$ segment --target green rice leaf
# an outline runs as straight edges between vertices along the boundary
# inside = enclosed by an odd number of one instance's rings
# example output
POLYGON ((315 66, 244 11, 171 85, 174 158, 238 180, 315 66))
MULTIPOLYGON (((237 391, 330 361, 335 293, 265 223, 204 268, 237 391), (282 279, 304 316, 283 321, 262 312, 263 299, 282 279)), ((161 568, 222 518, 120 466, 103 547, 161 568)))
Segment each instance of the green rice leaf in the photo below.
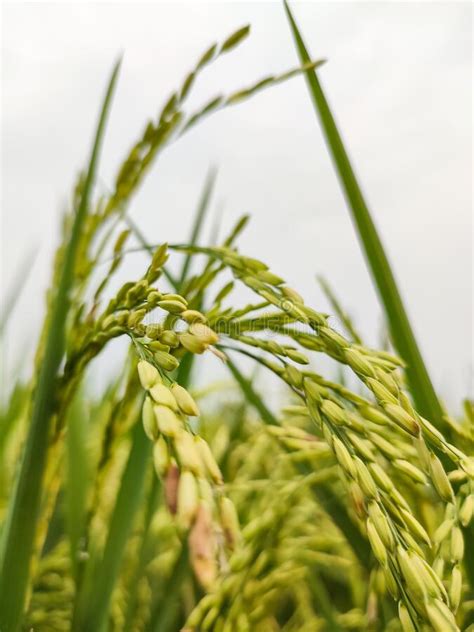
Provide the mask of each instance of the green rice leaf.
POLYGON ((246 25, 239 29, 225 40, 221 47, 221 52, 228 52, 234 48, 238 45, 249 35, 250 31, 250 25, 246 25))
POLYGON ((86 513, 86 500, 89 470, 86 447, 87 415, 84 403, 80 390, 73 401, 68 417, 66 440, 67 462, 66 497, 66 520, 70 543, 71 560, 74 576, 77 582, 78 568, 78 556, 86 513))
MULTIPOLYGON (((209 172, 206 178, 201 196, 196 212, 190 237, 189 244, 193 246, 197 244, 200 236, 205 218, 209 209, 209 204, 213 191, 217 174, 217 170, 213 167, 209 172)), ((187 279, 192 256, 190 253, 186 255, 181 272, 178 285, 178 289, 182 288, 187 279)))
POLYGON ((124 630, 128 630, 132 629, 136 614, 136 611, 139 598, 139 591, 140 581, 145 574, 147 564, 150 560, 150 554, 153 549, 153 539, 150 529, 153 517, 160 499, 162 489, 160 479, 153 472, 150 488, 145 503, 144 517, 142 529, 142 537, 138 554, 138 560, 135 568, 128 585, 129 585, 124 630))
POLYGON ((102 558, 96 565, 92 585, 87 594, 87 599, 83 601, 83 610, 75 620, 74 630, 94 630, 101 631, 106 629, 107 618, 112 592, 119 574, 124 550, 137 512, 142 501, 142 495, 147 467, 150 462, 152 445, 145 434, 139 418, 132 432, 132 445, 122 478, 110 524, 108 535, 102 558))
POLYGON ((28 586, 30 560, 35 536, 35 529, 41 501, 42 481, 47 457, 50 422, 54 407, 56 380, 65 349, 65 324, 70 304, 69 295, 74 283, 74 273, 81 232, 88 210, 96 173, 100 150, 120 65, 120 60, 114 67, 103 104, 82 194, 66 250, 58 288, 53 301, 50 324, 33 404, 29 429, 19 474, 5 529, 3 533, 0 566, 0 629, 4 632, 14 632, 19 628, 28 586))
POLYGON ((0 341, 2 338, 6 327, 17 302, 28 279, 36 257, 36 251, 33 250, 28 252, 19 266, 16 274, 6 297, 2 302, 2 308, 0 314, 0 341))
POLYGON ((156 632, 172 632, 176 627, 175 622, 180 612, 181 600, 181 589, 183 582, 188 575, 190 570, 189 563, 189 553, 186 538, 183 538, 181 550, 174 565, 170 576, 167 580, 165 593, 163 597, 156 603, 147 629, 156 632))
MULTIPOLYGON (((406 372, 411 388, 412 395, 419 412, 439 428, 446 429, 443 413, 417 343, 391 268, 379 236, 367 206, 341 137, 314 68, 305 70, 310 95, 324 132, 328 148, 335 166, 370 270, 386 315, 394 345, 407 365, 406 372)), ((285 8, 301 63, 305 64, 310 61, 310 57, 289 7, 285 0, 285 8)))

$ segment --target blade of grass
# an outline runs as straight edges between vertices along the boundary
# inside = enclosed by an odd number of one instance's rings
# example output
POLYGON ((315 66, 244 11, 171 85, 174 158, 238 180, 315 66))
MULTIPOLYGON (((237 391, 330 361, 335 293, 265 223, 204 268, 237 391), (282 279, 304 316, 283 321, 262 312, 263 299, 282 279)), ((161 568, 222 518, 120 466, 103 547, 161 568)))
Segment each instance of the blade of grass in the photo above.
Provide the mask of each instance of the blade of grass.
MULTIPOLYGON (((126 224, 128 225, 132 232, 140 243, 142 248, 148 252, 152 256, 153 256, 156 246, 154 247, 149 244, 140 229, 134 221, 126 214, 124 214, 123 218, 126 224)), ((176 289, 178 282, 176 280, 166 267, 163 267, 163 272, 165 276, 173 288, 176 289)))
POLYGON ((123 630, 129 630, 133 629, 133 623, 135 619, 137 606, 139 597, 139 591, 140 581, 145 574, 146 570, 146 566, 150 559, 153 542, 150 532, 151 523, 159 501, 162 489, 160 479, 153 473, 151 484, 146 501, 145 512, 142 529, 142 533, 140 547, 138 553, 138 561, 128 585, 129 586, 125 619, 123 630))
POLYGON ((176 629, 175 621, 179 614, 179 610, 181 597, 181 588, 184 580, 187 576, 189 571, 189 554, 187 542, 187 538, 183 538, 182 543, 182 547, 174 566, 171 575, 167 581, 165 594, 156 603, 147 629, 157 632, 171 632, 176 629))
POLYGON ((120 65, 120 60, 114 67, 104 100, 81 198, 65 253, 58 289, 52 305, 51 319, 32 409, 29 431, 18 478, 3 537, 0 567, 0 629, 4 632, 14 632, 19 628, 26 596, 29 576, 29 566, 41 498, 42 480, 46 462, 50 421, 54 406, 56 380, 65 349, 65 325, 70 303, 69 294, 73 284, 76 259, 82 227, 87 214, 98 162, 104 132, 120 65))
POLYGON ((77 582, 77 563, 81 537, 83 530, 86 513, 86 500, 88 480, 88 462, 86 448, 87 427, 86 422, 87 416, 81 392, 79 391, 73 401, 68 417, 66 439, 67 457, 66 502, 66 519, 70 545, 71 561, 74 577, 77 582))
MULTIPOLYGON (((446 429, 446 425, 440 405, 412 329, 388 259, 365 201, 331 111, 314 69, 305 71, 311 98, 325 135, 328 148, 335 166, 370 270, 384 308, 392 339, 400 355, 407 365, 406 372, 413 398, 420 413, 441 429, 446 429)), ((309 55, 287 2, 283 1, 301 63, 305 65, 310 59, 309 55)))
POLYGON ((119 572, 124 551, 137 512, 141 504, 147 467, 150 462, 152 444, 145 435, 140 418, 132 430, 132 445, 121 481, 110 523, 109 531, 102 558, 96 568, 93 579, 93 583, 88 592, 88 598, 83 601, 84 610, 77 615, 73 630, 96 630, 100 632, 106 629, 107 618, 113 589, 119 572))
MULTIPOLYGON (((206 215, 209 208, 209 204, 213 191, 217 175, 217 171, 215 168, 211 168, 206 178, 200 200, 196 212, 190 237, 189 244, 193 246, 198 243, 199 238, 206 215)), ((182 268, 179 280, 178 289, 182 288, 187 278, 192 256, 189 252, 185 257, 182 268)))
POLYGON ((0 341, 3 337, 4 331, 17 302, 28 279, 36 258, 37 250, 30 250, 23 259, 18 268, 15 276, 7 293, 6 297, 2 302, 2 307, 0 315, 0 341))
POLYGON ((330 627, 328 628, 333 632, 343 632, 344 628, 339 625, 336 618, 337 612, 334 607, 327 589, 324 583, 320 578, 318 570, 315 565, 308 574, 308 583, 312 591, 312 595, 318 609, 318 610, 325 619, 330 627))
MULTIPOLYGON (((469 585, 471 594, 473 593, 474 589, 474 524, 472 523, 462 528, 466 550, 464 558, 465 563, 466 577, 468 585, 469 585)), ((465 625, 474 624, 474 611, 471 610, 468 617, 469 621, 465 621, 465 625)))
MULTIPOLYGON (((0 416, 0 462, 3 462, 5 445, 7 445, 10 434, 16 430, 21 420, 22 415, 28 404, 29 388, 18 379, 12 389, 7 401, 2 406, 0 416)), ((4 472, 0 471, 0 481, 4 472)))

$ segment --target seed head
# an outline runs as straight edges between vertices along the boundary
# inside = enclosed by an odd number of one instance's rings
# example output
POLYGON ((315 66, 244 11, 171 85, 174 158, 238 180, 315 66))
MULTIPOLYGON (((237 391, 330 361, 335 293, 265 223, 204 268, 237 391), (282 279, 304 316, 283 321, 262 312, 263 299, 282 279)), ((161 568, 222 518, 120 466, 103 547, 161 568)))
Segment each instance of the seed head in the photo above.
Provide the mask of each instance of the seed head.
POLYGON ((179 344, 179 340, 178 336, 175 331, 169 330, 165 330, 160 336, 160 341, 164 344, 170 347, 177 347, 179 344))
POLYGON ((408 461, 403 459, 397 459, 393 461, 393 465, 400 471, 407 475, 410 479, 416 483, 423 484, 423 485, 427 483, 426 475, 418 468, 408 461))
MULTIPOLYGON (((382 405, 390 403, 393 404, 397 404, 397 398, 384 386, 380 382, 373 378, 367 378, 366 381, 369 388, 371 389, 379 403, 382 405)), ((386 406, 383 407, 386 408, 386 406)))
POLYGON ((167 244, 165 243, 158 247, 153 256, 150 266, 151 270, 156 270, 162 267, 168 258, 167 249, 167 244))
POLYGON ((400 568, 409 590, 411 592, 416 596, 424 599, 426 592, 426 587, 420 578, 418 570, 414 564, 407 551, 400 545, 397 548, 397 558, 400 568))
POLYGON ((380 435, 374 432, 370 432, 369 437, 370 441, 380 450, 387 459, 392 460, 398 458, 403 458, 404 454, 398 447, 380 435))
POLYGON ((158 306, 169 313, 174 314, 180 314, 185 311, 186 307, 181 301, 165 299, 158 301, 158 306))
POLYGON ((431 602, 426 603, 426 611, 430 622, 433 628, 434 632, 459 632, 459 629, 453 620, 452 613, 448 614, 452 615, 448 618, 445 617, 445 613, 439 608, 440 600, 435 600, 431 602))
POLYGON ((213 584, 217 577, 216 546, 216 537, 210 508, 204 503, 200 501, 197 513, 196 518, 189 536, 189 555, 194 573, 202 586, 209 590, 213 584))
POLYGON ((427 471, 429 470, 430 456, 430 451, 429 451, 425 441, 423 435, 420 434, 420 436, 414 438, 413 443, 416 449, 421 463, 424 469, 427 471))
POLYGON ((153 288, 147 295, 146 300, 149 308, 155 308, 161 298, 162 298, 162 294, 153 288))
POLYGON ((436 490, 443 501, 453 503, 454 501, 454 494, 451 485, 441 462, 437 456, 430 452, 430 471, 431 479, 436 490))
POLYGON ((357 475, 357 479, 361 488, 365 495, 369 498, 375 498, 378 494, 376 486, 372 477, 366 465, 362 461, 359 457, 354 457, 354 461, 356 468, 357 475))
POLYGON ((174 445, 176 452, 178 461, 181 467, 188 469, 197 476, 205 476, 204 466, 192 435, 188 431, 183 430, 178 433, 174 439, 174 445))
POLYGON ((392 375, 386 371, 379 368, 374 369, 376 377, 380 384, 384 386, 398 401, 400 397, 400 390, 397 383, 392 375))
POLYGON ((178 488, 178 499, 177 514, 179 521, 184 528, 189 528, 196 514, 199 503, 198 489, 195 477, 190 471, 185 470, 181 473, 178 488))
POLYGON ((142 308, 142 309, 135 310, 130 312, 127 323, 128 327, 131 329, 135 328, 142 321, 146 314, 146 309, 142 308))
POLYGON ((400 406, 396 404, 389 403, 384 406, 385 411, 392 419, 397 425, 407 432, 415 437, 419 435, 420 431, 420 427, 417 421, 413 418, 400 406))
POLYGON ((190 323, 198 322, 205 323, 206 321, 206 317, 200 312, 196 310, 186 310, 181 313, 181 318, 186 321, 186 322, 192 324, 190 323))
POLYGON ((171 410, 176 411, 178 410, 178 406, 176 401, 170 389, 163 384, 155 384, 150 390, 149 392, 155 403, 158 404, 169 407, 171 410))
POLYGON ((333 439, 333 447, 337 459, 342 468, 353 478, 356 479, 356 467, 353 459, 347 448, 339 438, 335 436, 333 439))
POLYGON ((150 398, 146 396, 142 409, 142 417, 143 425, 145 432, 149 439, 153 441, 157 439, 159 433, 157 424, 153 408, 153 404, 150 398))
POLYGON ((434 543, 438 545, 442 543, 449 535, 454 524, 454 519, 449 519, 442 522, 435 532, 433 538, 434 543))
POLYGON ((180 342, 184 348, 192 353, 196 354, 200 354, 204 352, 207 348, 208 344, 204 342, 200 339, 192 334, 188 332, 184 332, 179 336, 180 342))
POLYGON ((368 506, 368 512, 374 526, 382 541, 387 549, 393 550, 395 542, 389 522, 387 518, 380 508, 379 504, 375 501, 371 501, 368 506))
POLYGON ((464 540, 462 532, 460 528, 456 524, 453 528, 451 532, 451 539, 450 544, 451 558, 453 562, 459 562, 463 560, 464 554, 464 540))
POLYGON ((175 437, 182 431, 182 423, 173 411, 169 407, 161 405, 153 405, 154 412, 159 431, 166 436, 175 437))
POLYGON ((474 478, 474 459, 473 457, 469 457, 463 456, 460 460, 460 465, 463 470, 470 478, 474 478))
POLYGON ((179 367, 179 361, 175 357, 168 353, 164 351, 156 351, 154 355, 155 360, 162 369, 166 371, 172 371, 179 367))
POLYGON ((375 457, 372 449, 372 445, 368 441, 361 438, 354 432, 348 431, 347 436, 356 452, 367 462, 374 461, 375 457))
POLYGON ((367 533, 371 547, 375 556, 377 560, 382 566, 386 566, 387 562, 387 551, 370 517, 367 522, 367 533))
POLYGON ((191 334, 192 334, 206 345, 215 344, 218 342, 219 338, 217 334, 208 326, 200 322, 195 322, 190 325, 189 330, 191 334))
POLYGON ((375 373, 371 365, 364 357, 360 352, 354 349, 348 348, 344 350, 344 355, 346 360, 349 365, 355 372, 368 377, 374 377, 375 373))
POLYGON ((219 505, 221 520, 222 525, 227 542, 230 548, 233 549, 240 538, 240 527, 236 509, 233 502, 227 496, 222 496, 219 505))
POLYGON ((299 364, 305 365, 309 364, 309 360, 305 354, 299 351, 292 349, 287 349, 286 352, 287 357, 299 364))
POLYGON ((298 312, 303 314, 304 318, 300 319, 303 322, 309 323, 309 324, 313 330, 318 331, 318 327, 327 325, 327 316, 323 314, 319 313, 313 309, 305 305, 300 304, 298 312))
POLYGON ((408 551, 408 555, 414 567, 417 571, 420 579, 424 585, 429 596, 436 598, 441 598, 442 592, 447 597, 446 591, 442 583, 426 562, 415 551, 408 551))
POLYGON ((187 390, 183 387, 176 383, 171 386, 171 391, 177 403, 180 410, 185 414, 189 416, 199 416, 199 410, 197 404, 187 390))
POLYGON ((289 383, 293 386, 297 388, 301 388, 303 383, 303 376, 301 372, 297 368, 292 365, 287 365, 285 372, 285 376, 289 383))
POLYGON ((170 464, 170 458, 169 451, 167 446, 166 441, 162 435, 155 442, 153 449, 153 459, 155 470, 158 476, 161 477, 165 475, 167 471, 170 464))
POLYGON ((278 286, 284 283, 282 278, 267 270, 257 272, 257 278, 261 281, 270 285, 274 286, 278 286))
POLYGON ((321 410, 328 419, 333 423, 337 425, 347 425, 347 421, 344 409, 334 402, 327 399, 322 401, 321 410))
POLYGON ((290 300, 295 301, 293 302, 304 304, 304 301, 300 294, 293 289, 287 286, 281 288, 281 291, 283 295, 284 296, 290 300))
POLYGON ((198 450, 200 457, 206 468, 212 480, 217 484, 222 484, 222 475, 220 470, 213 455, 207 442, 203 438, 196 436, 194 440, 198 450))
POLYGON ((329 327, 325 326, 321 326, 319 329, 319 333, 323 338, 327 340, 331 343, 336 347, 344 349, 349 347, 350 345, 349 341, 340 334, 334 330, 329 327))
POLYGON ((156 340, 159 337, 163 330, 163 326, 159 323, 154 323, 146 326, 146 328, 145 332, 146 336, 152 340, 156 340))
POLYGON ((164 483, 164 496, 166 505, 169 511, 173 515, 175 515, 177 511, 178 495, 178 490, 180 478, 180 471, 174 459, 167 468, 164 483))
POLYGON ((210 507, 214 507, 214 494, 212 486, 206 478, 198 478, 197 480, 198 486, 199 496, 201 500, 201 503, 206 503, 210 507))
POLYGON ((386 492, 389 493, 394 489, 393 483, 389 477, 381 467, 379 464, 374 462, 375 463, 369 463, 368 466, 370 472, 374 480, 378 486, 386 492))
POLYGON ((144 360, 140 360, 137 366, 139 378, 142 386, 145 390, 149 390, 155 384, 161 382, 158 370, 154 366, 148 362, 144 360))
POLYGON ((308 398, 312 399, 313 401, 317 403, 321 402, 321 387, 315 382, 309 378, 304 378, 304 389, 306 394, 308 398))
POLYGON ((355 482, 351 482, 349 486, 349 493, 353 503, 354 507, 357 514, 361 520, 365 515, 365 497, 359 485, 355 482))
POLYGON ((393 598, 396 599, 399 597, 399 590, 398 585, 392 572, 389 566, 383 568, 384 575, 388 589, 393 598))
POLYGON ((411 617, 405 605, 399 600, 398 606, 398 610, 400 622, 402 626, 403 632, 416 632, 416 629, 414 625, 411 617))
POLYGON ((455 613, 459 606, 461 601, 462 589, 462 573, 458 564, 456 564, 452 570, 449 588, 449 599, 451 607, 455 613))
POLYGON ((362 406, 358 408, 360 414, 363 418, 368 420, 379 425, 386 425, 389 421, 386 415, 382 412, 376 408, 372 406, 362 406))
POLYGON ((472 519, 474 511, 474 494, 469 494, 463 503, 459 512, 459 519, 461 523, 466 528, 470 523, 472 519))
POLYGON ((149 343, 148 344, 148 348, 153 351, 162 351, 168 353, 169 353, 170 349, 170 347, 169 346, 164 344, 158 340, 153 340, 149 343))

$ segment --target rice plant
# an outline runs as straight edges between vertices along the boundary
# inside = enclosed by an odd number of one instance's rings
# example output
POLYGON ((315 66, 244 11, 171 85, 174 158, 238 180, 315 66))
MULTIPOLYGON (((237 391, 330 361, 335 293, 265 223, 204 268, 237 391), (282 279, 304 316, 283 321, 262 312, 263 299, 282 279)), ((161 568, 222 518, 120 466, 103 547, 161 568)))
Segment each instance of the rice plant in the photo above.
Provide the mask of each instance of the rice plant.
POLYGON ((12 384, 1 410, 1 475, 0 630, 70 631, 316 632, 320 630, 429 631, 474 630, 474 442, 472 402, 465 401, 464 416, 453 419, 436 394, 420 354, 389 264, 315 72, 321 63, 310 58, 290 10, 286 8, 302 66, 210 100, 196 112, 188 112, 187 99, 202 72, 219 57, 237 47, 250 32, 247 26, 206 50, 154 119, 150 119, 124 159, 109 193, 96 196, 94 184, 120 63, 115 64, 104 99, 88 166, 79 174, 62 227, 62 239, 55 255, 44 321, 29 381, 12 384), (378 350, 367 346, 327 282, 322 282, 343 329, 333 327, 331 316, 308 304, 285 280, 262 261, 238 249, 238 240, 249 218, 243 217, 220 243, 202 244, 201 229, 215 177, 208 178, 189 241, 174 244, 156 243, 128 218, 128 206, 158 154, 206 117, 299 74, 305 75, 385 310, 393 348, 378 350), (89 388, 90 365, 119 336, 129 341, 129 352, 100 395, 89 388), (287 402, 280 411, 269 405, 252 376, 243 374, 240 360, 277 380, 287 402), (194 378, 202 355, 213 355, 229 374, 228 382, 198 389, 194 378), (142 275, 111 291, 115 271, 137 250, 150 255, 142 275), (357 380, 357 387, 349 388, 340 370, 324 376, 317 368, 320 353, 357 380), (252 297, 246 304, 237 298, 237 286, 244 286, 252 297))

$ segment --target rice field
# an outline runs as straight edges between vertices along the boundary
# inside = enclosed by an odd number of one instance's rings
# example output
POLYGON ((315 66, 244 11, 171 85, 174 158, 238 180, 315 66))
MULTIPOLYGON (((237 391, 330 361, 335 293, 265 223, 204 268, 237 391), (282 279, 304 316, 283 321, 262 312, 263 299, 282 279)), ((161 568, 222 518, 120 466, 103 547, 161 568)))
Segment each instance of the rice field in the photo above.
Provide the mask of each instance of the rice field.
MULTIPOLYGON (((189 113, 186 102, 203 70, 225 54, 235 54, 250 32, 247 25, 205 50, 126 155, 108 194, 97 196, 94 188, 121 61, 113 67, 103 100, 88 164, 78 175, 53 262, 45 316, 29 378, 9 384, 0 415, 0 631, 73 632, 315 632, 322 631, 439 632, 474 631, 474 402, 465 399, 462 415, 452 416, 435 390, 422 357, 391 268, 317 75, 322 60, 312 59, 289 7, 284 6, 301 65, 226 95, 211 98, 203 108, 189 113), (129 205, 160 154, 206 118, 299 75, 305 78, 317 125, 321 125, 385 315, 389 342, 380 349, 367 346, 348 314, 347 307, 326 279, 320 281, 333 313, 322 312, 280 276, 285 266, 274 272, 253 252, 241 252, 238 240, 249 219, 244 215, 221 242, 205 243, 201 231, 214 179, 208 178, 190 236, 179 243, 155 243, 128 216, 129 205), (99 394, 90 385, 91 366, 119 336, 128 342, 128 354, 99 394), (148 265, 116 291, 109 289, 117 269, 126 270, 128 254, 146 252, 148 265), (228 380, 203 387, 196 383, 202 357, 214 357, 228 380), (255 377, 257 372, 275 379, 285 404, 276 411, 255 377), (319 358, 328 358, 334 370, 323 375, 319 358), (241 286, 251 299, 242 303, 241 286)), ((1 332, 14 308, 14 302, 3 311, 1 332)))

